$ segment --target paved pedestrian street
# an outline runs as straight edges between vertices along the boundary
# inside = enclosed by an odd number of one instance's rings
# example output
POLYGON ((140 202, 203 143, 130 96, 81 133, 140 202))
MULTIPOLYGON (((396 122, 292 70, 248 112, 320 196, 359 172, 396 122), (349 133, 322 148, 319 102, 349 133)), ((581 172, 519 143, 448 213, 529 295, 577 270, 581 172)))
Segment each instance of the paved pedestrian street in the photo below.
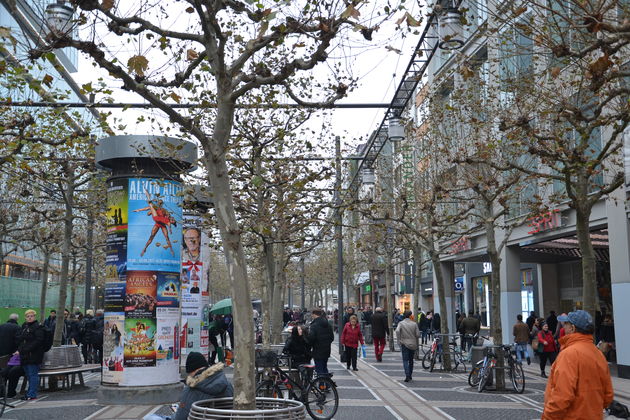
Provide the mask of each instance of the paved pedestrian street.
MULTIPOLYGON (((477 419, 496 420, 524 420, 539 419, 542 411, 546 381, 538 375, 538 365, 532 361, 532 366, 526 366, 526 391, 522 394, 511 393, 499 394, 491 392, 478 393, 467 385, 468 371, 459 373, 427 372, 422 369, 421 362, 415 361, 413 381, 409 383, 403 382, 404 376, 400 352, 384 352, 383 362, 376 362, 372 345, 367 347, 367 359, 359 359, 357 372, 348 370, 341 364, 335 342, 329 367, 338 386, 340 401, 339 409, 334 418, 338 420, 440 419, 472 420, 477 419)), ((100 381, 100 372, 86 374, 86 388, 69 391, 43 392, 38 400, 33 402, 16 402, 16 409, 7 409, 2 419, 17 420, 46 420, 50 419, 79 420, 140 419, 148 413, 173 414, 168 406, 102 406, 97 404, 96 389, 100 381)), ((630 404, 630 381, 612 377, 617 399, 626 404, 630 404)), ((227 377, 232 378, 232 368, 227 368, 227 377)))

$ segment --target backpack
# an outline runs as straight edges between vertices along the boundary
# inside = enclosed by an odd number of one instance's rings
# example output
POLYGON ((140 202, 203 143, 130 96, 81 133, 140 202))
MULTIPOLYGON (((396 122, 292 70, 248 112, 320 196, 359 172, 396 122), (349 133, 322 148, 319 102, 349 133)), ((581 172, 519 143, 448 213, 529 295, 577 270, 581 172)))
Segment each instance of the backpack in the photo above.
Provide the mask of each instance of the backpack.
POLYGON ((44 330, 44 334, 43 353, 47 352, 51 349, 53 345, 54 335, 53 331, 48 327, 43 325, 40 327, 44 330))

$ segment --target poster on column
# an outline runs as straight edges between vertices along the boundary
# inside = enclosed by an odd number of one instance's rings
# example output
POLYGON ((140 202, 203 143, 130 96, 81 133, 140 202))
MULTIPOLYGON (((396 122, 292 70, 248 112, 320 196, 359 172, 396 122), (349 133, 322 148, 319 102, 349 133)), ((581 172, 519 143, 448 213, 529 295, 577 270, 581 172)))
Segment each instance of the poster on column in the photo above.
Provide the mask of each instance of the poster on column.
POLYGON ((179 308, 180 292, 180 278, 179 273, 175 272, 171 273, 165 272, 157 273, 157 306, 160 307, 179 308))
POLYGON ((173 272, 180 272, 180 266, 182 230, 182 201, 181 186, 179 182, 149 178, 130 178, 128 189, 128 203, 129 211, 127 261, 127 270, 149 270, 173 272))
POLYGON ((202 311, 198 308, 182 308, 181 312, 182 328, 180 340, 181 344, 182 354, 187 354, 193 351, 201 352, 201 319, 202 311))
POLYGON ((172 374, 173 378, 165 378, 166 380, 175 382, 180 379, 178 375, 179 371, 178 367, 180 354, 179 341, 179 308, 158 308, 157 313, 156 355, 157 367, 161 368, 162 376, 172 374))
POLYGON ((108 181, 107 190, 107 201, 106 224, 107 235, 106 240, 106 263, 105 275, 106 281, 125 281, 127 258, 128 213, 128 183, 127 179, 117 179, 108 181))
POLYGON ((125 318, 124 363, 124 367, 150 367, 156 365, 156 350, 155 346, 156 324, 155 319, 147 318, 125 318))
POLYGON ((181 277, 182 303, 182 307, 199 307, 203 305, 204 297, 207 299, 208 293, 208 265, 206 261, 209 254, 208 249, 208 238, 202 231, 202 219, 200 216, 184 215, 181 277))
POLYGON ((124 303, 126 288, 126 282, 112 282, 105 284, 104 303, 104 309, 106 313, 116 313, 124 311, 124 303))
POLYGON ((124 311, 128 318, 155 318, 155 313, 157 302, 157 283, 158 273, 154 271, 127 271, 126 293, 124 311))
POLYGON ((103 359, 102 380, 106 383, 119 384, 122 380, 124 368, 124 362, 125 324, 124 326, 125 316, 121 311, 120 313, 107 313, 104 318, 103 345, 103 359))

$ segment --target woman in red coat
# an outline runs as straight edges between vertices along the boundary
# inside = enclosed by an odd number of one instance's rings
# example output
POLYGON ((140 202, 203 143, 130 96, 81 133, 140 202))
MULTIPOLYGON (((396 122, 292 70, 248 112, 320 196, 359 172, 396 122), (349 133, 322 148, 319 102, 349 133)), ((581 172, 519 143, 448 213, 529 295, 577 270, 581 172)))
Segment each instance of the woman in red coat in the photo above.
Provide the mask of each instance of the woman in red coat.
POLYGON ((349 322, 345 324, 341 337, 341 341, 345 348, 347 367, 349 370, 351 363, 354 371, 357 371, 357 351, 359 343, 364 344, 364 339, 358 324, 358 319, 356 315, 352 315, 349 322))
POLYGON ((540 362, 541 376, 546 379, 547 376, 545 370, 547 360, 549 360, 551 365, 553 364, 556 358, 558 350, 553 334, 549 331, 549 327, 547 323, 544 323, 542 329, 538 334, 538 338, 540 345, 543 345, 543 352, 539 354, 540 358, 540 362))

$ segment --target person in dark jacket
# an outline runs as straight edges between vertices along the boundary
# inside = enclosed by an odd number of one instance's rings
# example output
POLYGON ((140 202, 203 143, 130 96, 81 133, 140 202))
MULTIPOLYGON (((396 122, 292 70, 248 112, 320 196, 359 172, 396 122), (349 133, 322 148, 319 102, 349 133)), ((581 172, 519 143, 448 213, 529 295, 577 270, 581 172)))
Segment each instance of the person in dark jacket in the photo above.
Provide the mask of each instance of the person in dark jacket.
POLYGON ((20 326, 18 324, 18 315, 14 313, 9 316, 9 320, 0 326, 0 356, 6 356, 13 355, 11 360, 15 359, 19 362, 12 365, 10 364, 0 372, 0 377, 8 379, 7 394, 8 399, 16 396, 16 388, 20 377, 24 375, 24 372, 19 361, 19 355, 15 355, 18 345, 17 340, 17 336, 20 330, 20 326))
POLYGON ((473 336, 479 333, 481 325, 480 321, 474 317, 474 310, 469 310, 467 317, 462 320, 459 331, 462 336, 463 350, 468 351, 472 348, 473 342, 473 336))
POLYGON ((349 322, 351 316, 356 314, 355 313, 354 308, 350 307, 347 307, 346 309, 346 313, 344 314, 340 331, 343 331, 345 324, 349 322))
POLYGON ((554 334, 556 330, 558 324, 557 317, 555 311, 550 311, 549 315, 546 320, 546 325, 547 323, 548 327, 552 334, 554 334))
POLYGON ((85 364, 92 363, 96 363, 94 360, 94 347, 96 336, 97 322, 95 319, 93 310, 88 309, 80 324, 80 331, 82 347, 82 352, 85 364))
POLYGON ((104 313, 102 309, 96 310, 95 323, 95 329, 93 333, 93 345, 96 358, 95 363, 102 364, 103 343, 104 321, 104 313))
POLYGON ((425 314, 419 310, 418 321, 418 325, 421 332, 421 344, 427 344, 430 330, 430 327, 432 316, 431 310, 426 314, 425 314))
POLYGON ((375 351, 375 356, 378 362, 382 362, 382 356, 385 346, 386 338, 389 334, 387 315, 383 311, 381 307, 377 307, 374 314, 372 316, 372 334, 375 351))
POLYGON ((16 336, 20 330, 20 326, 18 324, 18 318, 19 318, 17 314, 11 314, 8 321, 0 326, 0 356, 12 355, 17 349, 17 338, 16 336))
POLYGON ((321 309, 313 309, 311 313, 313 319, 310 325, 310 329, 308 337, 308 341, 312 349, 312 356, 314 360, 316 374, 328 374, 327 363, 331 353, 331 345, 334 340, 334 333, 323 312, 321 309))
POLYGON ((294 368, 300 364, 305 364, 310 362, 311 356, 310 346, 304 335, 304 330, 302 326, 294 326, 290 335, 287 340, 283 349, 283 353, 290 355, 294 368))
POLYGON ((177 410, 173 416, 162 416, 153 414, 145 416, 144 420, 187 420, 193 403, 202 400, 229 397, 233 397, 234 392, 232 384, 228 380, 223 370, 224 366, 223 363, 218 363, 212 366, 208 366, 208 362, 202 354, 198 352, 192 352, 187 356, 186 363, 186 371, 187 375, 184 388, 181 395, 177 410))
POLYGON ((56 319, 57 315, 56 310, 52 309, 50 312, 49 317, 47 317, 44 321, 44 326, 48 328, 52 331, 54 331, 54 324, 56 323, 56 319))
POLYGON ((536 315, 535 311, 531 311, 530 314, 530 316, 526 319, 526 323, 530 331, 530 333, 532 329, 536 319, 537 319, 537 315, 536 315))
POLYGON ((363 320, 366 326, 367 325, 371 325, 373 313, 372 308, 369 306, 367 306, 364 311, 363 314, 363 320))
POLYGON ((431 322, 431 327, 432 333, 438 333, 438 335, 441 331, 441 319, 439 313, 435 312, 433 316, 431 322))
POLYGON ((44 328, 36 319, 36 312, 28 309, 25 313, 26 321, 22 326, 17 339, 20 358, 21 364, 28 379, 28 389, 26 395, 21 399, 28 400, 33 400, 37 399, 37 395, 39 380, 39 367, 43 360, 45 339, 46 338, 44 328))

